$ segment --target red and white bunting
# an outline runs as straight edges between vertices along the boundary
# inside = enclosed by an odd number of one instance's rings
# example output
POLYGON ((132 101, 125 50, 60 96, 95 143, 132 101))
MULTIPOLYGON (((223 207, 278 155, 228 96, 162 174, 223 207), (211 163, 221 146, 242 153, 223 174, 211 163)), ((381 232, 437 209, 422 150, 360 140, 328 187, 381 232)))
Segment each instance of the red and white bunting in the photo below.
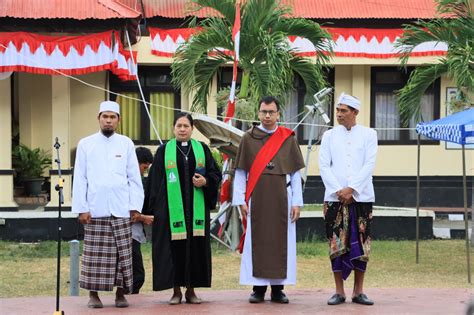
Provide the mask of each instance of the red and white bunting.
MULTIPOLYGON (((395 41, 403 35, 403 29, 378 29, 356 28, 324 28, 331 34, 334 41, 333 51, 336 57, 359 57, 379 59, 398 57, 400 55, 394 45, 395 41)), ((152 53, 159 56, 172 57, 178 46, 189 38, 197 30, 188 28, 172 29, 164 29, 149 27, 152 43, 152 53)), ((412 57, 433 56, 441 56, 446 54, 447 46, 445 43, 435 42, 430 42, 416 46, 411 55, 412 57)), ((290 36, 288 39, 291 47, 300 55, 307 56, 316 56, 316 50, 313 44, 308 40, 302 37, 290 36)))
MULTIPOLYGON (((137 71, 138 71, 137 65, 137 61, 138 51, 131 51, 120 48, 117 54, 116 59, 117 61, 116 66, 111 69, 112 72, 119 77, 119 79, 123 81, 136 80, 137 71), (134 55, 132 59, 131 53, 134 55)), ((121 44, 118 45, 121 46, 121 44)))
POLYGON ((80 36, 48 36, 25 32, 0 32, 0 72, 13 71, 52 75, 63 73, 69 75, 78 75, 106 70, 110 70, 123 80, 134 80, 137 69, 137 65, 133 63, 129 51, 124 50, 116 32, 110 31, 80 36))

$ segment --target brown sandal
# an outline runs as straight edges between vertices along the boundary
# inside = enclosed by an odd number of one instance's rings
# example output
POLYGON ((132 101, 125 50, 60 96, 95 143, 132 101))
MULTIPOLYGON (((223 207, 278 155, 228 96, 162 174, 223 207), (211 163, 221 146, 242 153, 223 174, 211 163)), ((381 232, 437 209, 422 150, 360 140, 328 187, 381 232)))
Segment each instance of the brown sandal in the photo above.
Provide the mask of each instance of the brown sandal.
POLYGON ((181 294, 173 294, 173 295, 169 301, 168 304, 171 305, 177 305, 181 303, 183 295, 181 294))
POLYGON ((187 294, 187 291, 185 295, 186 303, 193 304, 201 304, 202 302, 203 301, 194 294, 192 295, 187 294))

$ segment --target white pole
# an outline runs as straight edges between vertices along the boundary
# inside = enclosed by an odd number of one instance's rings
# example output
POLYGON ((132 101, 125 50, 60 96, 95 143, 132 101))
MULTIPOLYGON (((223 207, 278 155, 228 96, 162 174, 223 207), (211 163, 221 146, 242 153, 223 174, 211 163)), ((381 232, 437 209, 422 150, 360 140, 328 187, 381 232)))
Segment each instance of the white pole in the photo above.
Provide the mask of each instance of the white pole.
POLYGON ((467 207, 467 191, 466 172, 465 151, 465 146, 466 145, 462 144, 462 157, 463 179, 463 189, 464 209, 464 213, 465 231, 466 253, 467 263, 468 283, 471 284, 471 278, 470 257, 470 249, 468 237, 468 221, 467 214, 468 216, 467 207))
POLYGON ((79 296, 79 241, 77 240, 73 240, 69 242, 70 248, 70 279, 69 290, 70 296, 79 296))

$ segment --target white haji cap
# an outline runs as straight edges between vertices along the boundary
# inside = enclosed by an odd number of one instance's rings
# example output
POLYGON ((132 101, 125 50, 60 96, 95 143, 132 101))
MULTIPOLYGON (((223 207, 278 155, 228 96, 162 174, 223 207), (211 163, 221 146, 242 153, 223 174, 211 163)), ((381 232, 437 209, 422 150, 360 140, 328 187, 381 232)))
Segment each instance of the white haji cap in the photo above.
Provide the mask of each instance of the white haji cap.
POLYGON ((350 107, 357 110, 360 110, 361 103, 357 98, 350 95, 346 94, 343 92, 342 92, 338 100, 337 107, 342 104, 350 107))
POLYGON ((99 114, 106 111, 114 112, 120 115, 120 108, 119 104, 113 101, 103 101, 100 105, 99 114))

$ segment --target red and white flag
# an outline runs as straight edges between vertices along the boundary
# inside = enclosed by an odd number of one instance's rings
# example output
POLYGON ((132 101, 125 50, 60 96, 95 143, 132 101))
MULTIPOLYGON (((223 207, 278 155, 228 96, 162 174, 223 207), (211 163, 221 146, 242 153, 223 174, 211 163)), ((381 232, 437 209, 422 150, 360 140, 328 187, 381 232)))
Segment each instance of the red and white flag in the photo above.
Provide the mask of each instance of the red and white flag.
MULTIPOLYGON (((235 12, 236 12, 235 17, 232 33, 232 38, 234 42, 234 51, 233 74, 226 115, 223 121, 232 124, 231 120, 234 116, 235 112, 235 95, 236 85, 238 70, 239 54, 240 38, 240 0, 237 0, 235 12)), ((229 163, 228 158, 225 154, 224 156, 223 175, 223 179, 221 187, 220 196, 220 200, 221 208, 226 207, 231 203, 230 196, 230 178, 228 174, 229 163)), ((221 233, 223 225, 225 221, 225 216, 220 216, 219 221, 221 224, 221 229, 219 232, 219 237, 221 233)))
POLYGON ((226 116, 224 120, 226 122, 230 121, 233 117, 235 112, 235 95, 236 85, 238 70, 239 54, 240 38, 240 2, 241 1, 237 0, 236 5, 236 11, 234 23, 232 33, 232 38, 234 42, 234 54, 233 71, 233 75, 229 97, 226 116))

